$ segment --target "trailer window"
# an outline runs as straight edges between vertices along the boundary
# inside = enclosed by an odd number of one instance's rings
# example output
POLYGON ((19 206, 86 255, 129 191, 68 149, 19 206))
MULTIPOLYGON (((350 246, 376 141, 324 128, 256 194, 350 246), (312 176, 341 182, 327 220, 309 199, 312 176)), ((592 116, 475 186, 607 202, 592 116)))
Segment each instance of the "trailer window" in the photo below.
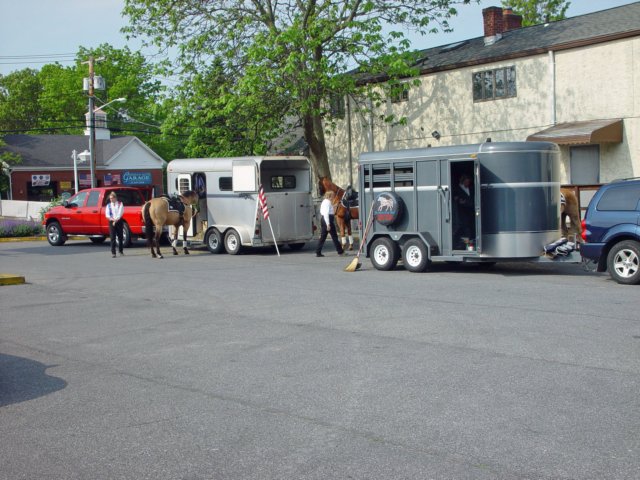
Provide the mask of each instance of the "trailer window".
POLYGON ((232 177, 220 177, 218 181, 219 190, 222 191, 231 191, 232 189, 232 177))
POLYGON ((290 189, 296 189, 296 177, 292 175, 280 175, 276 176, 271 176, 271 187, 273 190, 290 189))
POLYGON ((413 186, 414 184, 414 169, 412 164, 394 164, 394 187, 413 186))
POLYGON ((190 183, 191 183, 189 178, 182 177, 178 179, 178 191, 181 193, 190 190, 191 186, 190 183))
POLYGON ((365 188, 388 188, 391 186, 390 179, 390 165, 372 165, 370 170, 365 174, 365 188))

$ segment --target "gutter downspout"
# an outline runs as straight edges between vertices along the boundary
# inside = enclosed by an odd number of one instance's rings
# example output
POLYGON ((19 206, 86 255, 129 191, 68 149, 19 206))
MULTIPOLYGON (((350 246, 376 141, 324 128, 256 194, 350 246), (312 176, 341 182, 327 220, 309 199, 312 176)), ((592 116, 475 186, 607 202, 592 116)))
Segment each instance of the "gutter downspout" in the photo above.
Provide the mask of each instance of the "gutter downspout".
POLYGON ((370 98, 369 101, 369 109, 370 107, 369 116, 370 116, 369 121, 369 152, 373 152, 374 150, 374 125, 373 106, 373 102, 370 98))
POLYGON ((550 122, 552 126, 555 126, 557 122, 556 99, 556 77, 555 58, 555 54, 553 50, 548 51, 549 74, 550 80, 550 122))
POLYGON ((349 184, 353 186, 353 170, 352 147, 352 137, 351 116, 350 101, 350 97, 348 94, 346 99, 347 105, 346 104, 347 111, 347 118, 348 126, 347 124, 348 134, 348 154, 349 176, 349 184))

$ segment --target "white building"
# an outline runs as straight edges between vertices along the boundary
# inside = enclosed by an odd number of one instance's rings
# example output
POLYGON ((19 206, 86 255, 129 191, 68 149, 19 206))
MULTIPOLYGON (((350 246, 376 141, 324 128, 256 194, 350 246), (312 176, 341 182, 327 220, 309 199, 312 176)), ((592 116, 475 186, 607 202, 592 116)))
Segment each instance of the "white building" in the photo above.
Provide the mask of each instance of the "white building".
POLYGON ((583 185, 604 183, 616 178, 640 176, 640 1, 632 4, 551 23, 522 28, 520 17, 498 7, 490 7, 483 10, 485 36, 421 51, 419 65, 421 73, 419 87, 408 88, 404 94, 371 113, 359 113, 359 103, 350 98, 350 118, 344 117, 326 138, 334 182, 343 185, 349 183, 348 131, 351 132, 352 176, 357 179, 357 159, 360 152, 485 142, 489 138, 493 141, 549 140, 561 146, 564 184, 583 185), (408 119, 406 124, 390 124, 375 120, 391 114, 408 119))

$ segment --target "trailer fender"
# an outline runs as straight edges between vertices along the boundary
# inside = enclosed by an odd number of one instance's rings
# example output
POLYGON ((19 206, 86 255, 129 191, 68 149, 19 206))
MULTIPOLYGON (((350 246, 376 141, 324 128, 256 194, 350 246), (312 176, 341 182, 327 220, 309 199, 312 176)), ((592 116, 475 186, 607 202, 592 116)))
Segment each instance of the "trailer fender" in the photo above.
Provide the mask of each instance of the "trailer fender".
POLYGON ((402 199, 393 192, 387 191, 378 194, 376 197, 373 209, 373 216, 377 223, 384 226, 390 226, 394 224, 402 217, 403 209, 402 199))
POLYGON ((222 238, 224 239, 226 233, 229 229, 233 229, 237 231, 240 236, 242 246, 252 246, 252 232, 249 228, 245 226, 231 225, 221 225, 217 224, 212 226, 216 228, 220 233, 222 238))

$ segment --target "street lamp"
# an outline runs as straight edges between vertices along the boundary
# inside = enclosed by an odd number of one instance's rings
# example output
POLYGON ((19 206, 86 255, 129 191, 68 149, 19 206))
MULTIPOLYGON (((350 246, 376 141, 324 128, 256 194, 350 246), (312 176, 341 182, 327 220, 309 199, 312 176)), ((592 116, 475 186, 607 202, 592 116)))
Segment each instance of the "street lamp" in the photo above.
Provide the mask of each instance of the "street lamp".
POLYGON ((89 96, 89 124, 90 134, 89 142, 90 164, 91 188, 96 187, 96 162, 94 150, 95 150, 95 111, 112 103, 117 101, 122 102, 126 101, 126 99, 122 97, 113 100, 101 106, 94 108, 94 100, 93 89, 91 85, 89 96))
POLYGON ((74 164, 74 177, 75 193, 77 194, 79 190, 77 164, 79 159, 81 163, 86 162, 86 158, 89 154, 89 152, 85 150, 83 153, 77 154, 76 150, 72 150, 72 157, 74 164))

